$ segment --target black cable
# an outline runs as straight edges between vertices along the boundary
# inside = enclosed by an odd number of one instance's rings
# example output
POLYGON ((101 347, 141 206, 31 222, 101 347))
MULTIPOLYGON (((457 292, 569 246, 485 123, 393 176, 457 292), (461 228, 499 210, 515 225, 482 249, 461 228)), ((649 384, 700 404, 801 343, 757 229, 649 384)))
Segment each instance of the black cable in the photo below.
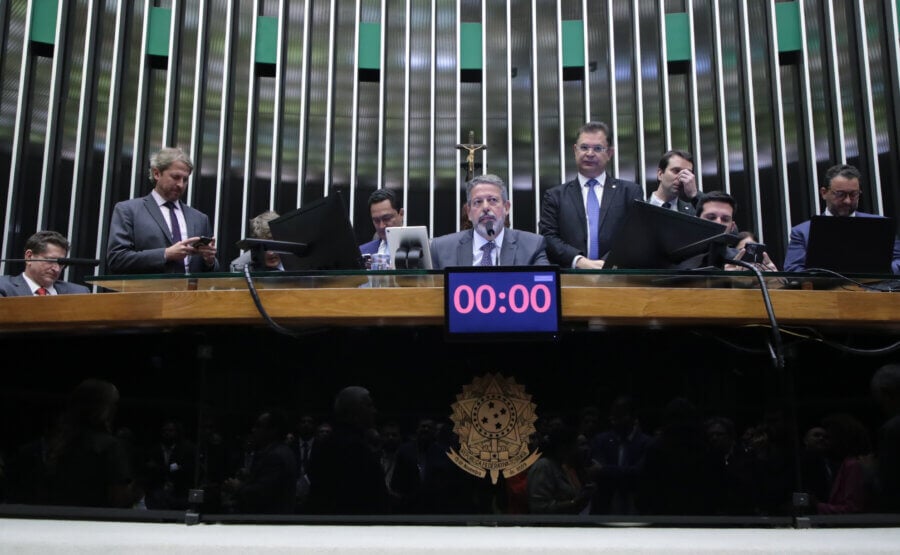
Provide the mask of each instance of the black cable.
POLYGON ((247 284, 255 305, 260 315, 264 318, 271 328, 280 333, 293 337, 300 337, 300 333, 290 330, 276 323, 268 314, 262 304, 252 278, 250 271, 251 264, 249 263, 244 265, 243 271, 247 284))
POLYGON ((760 270, 754 264, 735 259, 725 261, 726 263, 738 265, 751 270, 755 274, 760 287, 769 321, 771 326, 771 334, 770 354, 774 367, 778 369, 784 369, 784 354, 781 333, 773 310, 769 293, 765 280, 760 270))
POLYGON ((894 282, 889 281, 887 286, 871 286, 860 282, 840 273, 824 268, 807 268, 805 272, 812 274, 820 273, 830 275, 836 277, 853 284, 861 288, 872 291, 883 292, 896 292, 900 291, 900 281, 894 282), (890 285, 892 283, 896 283, 897 287, 890 285))

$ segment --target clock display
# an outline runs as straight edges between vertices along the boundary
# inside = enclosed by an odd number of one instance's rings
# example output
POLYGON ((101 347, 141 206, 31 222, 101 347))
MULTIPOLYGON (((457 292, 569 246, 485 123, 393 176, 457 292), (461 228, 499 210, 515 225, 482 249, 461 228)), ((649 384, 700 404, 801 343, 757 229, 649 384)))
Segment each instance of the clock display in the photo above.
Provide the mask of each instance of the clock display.
POLYGON ((447 334, 450 339, 510 339, 555 338, 559 331, 560 309, 559 271, 556 266, 512 267, 454 267, 445 269, 445 321, 447 334))

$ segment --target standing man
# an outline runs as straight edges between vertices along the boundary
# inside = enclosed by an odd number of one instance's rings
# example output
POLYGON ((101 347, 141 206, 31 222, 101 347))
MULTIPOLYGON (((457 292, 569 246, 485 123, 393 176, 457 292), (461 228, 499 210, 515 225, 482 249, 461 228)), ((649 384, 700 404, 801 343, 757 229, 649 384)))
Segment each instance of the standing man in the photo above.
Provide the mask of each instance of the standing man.
POLYGON ((550 262, 565 268, 602 269, 613 238, 620 228, 630 207, 634 200, 642 200, 644 196, 642 188, 635 183, 616 179, 606 173, 606 167, 614 154, 612 129, 604 122, 588 122, 580 129, 573 147, 578 173, 575 179, 550 189, 543 195, 540 223, 540 231, 547 241, 547 253, 550 262))
POLYGON ((690 215, 694 215, 696 211, 695 205, 697 194, 697 188, 693 171, 693 159, 690 153, 680 150, 670 150, 663 155, 659 162, 657 171, 658 187, 647 199, 650 204, 690 215))
POLYGON ((376 231, 377 237, 371 241, 360 245, 360 251, 362 255, 383 254, 389 254, 385 229, 389 227, 398 227, 403 225, 404 210, 401 206, 400 202, 393 190, 383 188, 373 191, 369 197, 368 202, 371 218, 376 231))
POLYGON ((434 238, 431 243, 431 253, 434 270, 450 266, 549 265, 546 253, 546 243, 544 237, 536 234, 505 227, 504 222, 511 206, 506 186, 502 179, 492 173, 474 177, 466 185, 466 203, 467 215, 474 228, 434 238))
MULTIPOLYGON (((860 187, 861 175, 858 169, 850 165, 834 165, 825 172, 824 183, 819 192, 826 205, 824 215, 840 217, 881 217, 877 215, 857 211, 861 191, 860 187)), ((806 271, 806 257, 810 226, 810 221, 808 220, 792 228, 784 264, 785 272, 799 272, 806 271)), ((893 252, 892 272, 896 274, 900 273, 900 241, 895 240, 893 252)))
POLYGON ((84 286, 59 280, 63 267, 57 262, 52 260, 68 257, 69 243, 65 236, 55 231, 38 231, 27 239, 25 245, 25 269, 21 274, 14 276, 0 276, 0 296, 16 296, 47 295, 90 293, 90 289, 84 286))
POLYGON ((210 221, 207 215, 181 202, 193 167, 190 158, 178 148, 164 148, 151 157, 149 177, 155 188, 144 197, 118 202, 115 206, 110 225, 107 255, 107 273, 115 274, 194 273, 216 271, 219 267, 210 221))

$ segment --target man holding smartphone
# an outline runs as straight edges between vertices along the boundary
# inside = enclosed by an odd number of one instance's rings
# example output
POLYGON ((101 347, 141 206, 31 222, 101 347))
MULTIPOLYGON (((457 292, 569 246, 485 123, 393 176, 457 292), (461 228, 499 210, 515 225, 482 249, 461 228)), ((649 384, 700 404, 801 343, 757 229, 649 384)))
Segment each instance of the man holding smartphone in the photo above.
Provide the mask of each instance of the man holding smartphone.
POLYGON ((190 158, 178 148, 164 148, 151 157, 149 175, 154 187, 150 194, 140 198, 118 202, 115 206, 110 224, 107 255, 107 274, 121 274, 194 273, 216 271, 220 267, 216 258, 216 248, 209 216, 181 202, 193 167, 190 158))
MULTIPOLYGON (((736 210, 736 202, 732 196, 720 191, 712 191, 700 197, 697 213, 698 217, 725 225, 727 233, 736 233, 737 225, 734 217, 736 210)), ((753 242, 744 244, 737 249, 728 249, 727 258, 746 261, 752 254, 752 260, 748 261, 762 271, 778 271, 777 266, 773 263, 765 249, 765 245, 753 242)), ((724 270, 744 270, 745 268, 739 265, 726 264, 724 270)))

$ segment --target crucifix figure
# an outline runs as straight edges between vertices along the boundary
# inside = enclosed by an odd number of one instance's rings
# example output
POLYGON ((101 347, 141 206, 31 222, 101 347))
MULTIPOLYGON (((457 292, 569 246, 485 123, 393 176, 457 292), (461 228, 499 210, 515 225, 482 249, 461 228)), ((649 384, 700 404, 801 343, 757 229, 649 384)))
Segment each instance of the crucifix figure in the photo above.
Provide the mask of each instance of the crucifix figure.
POLYGON ((487 146, 483 144, 478 144, 474 143, 474 131, 469 131, 469 143, 457 144, 457 149, 462 150, 466 150, 468 153, 466 158, 467 166, 466 182, 470 181, 474 176, 475 160, 475 152, 479 150, 486 150, 487 146))

